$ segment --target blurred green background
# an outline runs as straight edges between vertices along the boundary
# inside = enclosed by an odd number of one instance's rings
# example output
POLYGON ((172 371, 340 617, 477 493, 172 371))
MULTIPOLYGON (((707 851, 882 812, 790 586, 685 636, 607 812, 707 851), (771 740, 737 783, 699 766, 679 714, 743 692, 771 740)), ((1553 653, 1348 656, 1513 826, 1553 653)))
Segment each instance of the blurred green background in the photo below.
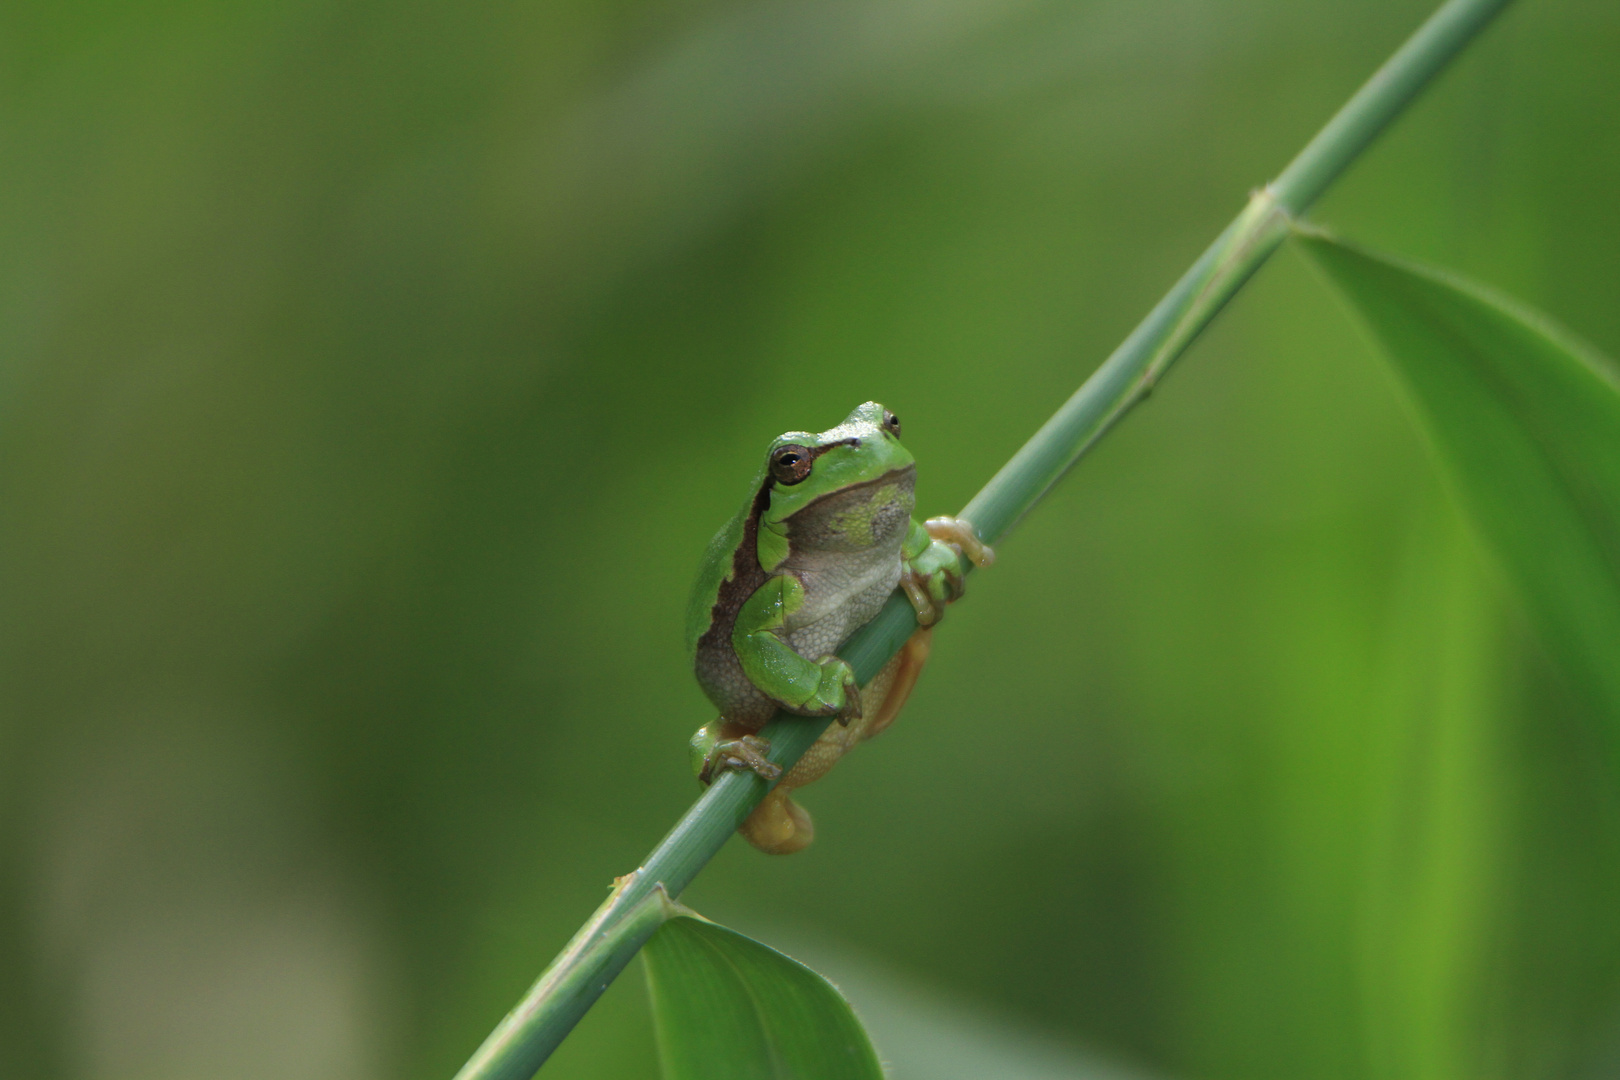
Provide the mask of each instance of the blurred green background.
MULTIPOLYGON (((741 501, 759 451, 780 430, 827 427, 869 397, 904 417, 924 513, 954 512, 1120 339, 1243 203, 1428 13, 1428 3, 1303 0, 595 0, 589 3, 34 3, 0 8, 0 437, 5 711, 0 750, 0 1076, 31 1078, 448 1078, 583 918, 696 796, 684 740, 710 714, 679 649, 685 594, 704 543, 741 501)), ((1014 533, 936 638, 934 659, 901 723, 806 794, 820 838, 791 859, 730 845, 685 896, 696 909, 803 956, 849 987, 900 1077, 1598 1077, 1620 1071, 1620 798, 1602 740, 1459 516, 1382 360, 1306 263, 1285 249, 1160 389, 1014 533)), ((1513 9, 1322 204, 1315 218, 1369 244, 1454 268, 1542 307, 1612 355, 1620 352, 1620 9, 1610 0, 1541 0, 1513 9)), ((635 968, 547 1066, 551 1077, 649 1077, 656 1066, 635 968)))

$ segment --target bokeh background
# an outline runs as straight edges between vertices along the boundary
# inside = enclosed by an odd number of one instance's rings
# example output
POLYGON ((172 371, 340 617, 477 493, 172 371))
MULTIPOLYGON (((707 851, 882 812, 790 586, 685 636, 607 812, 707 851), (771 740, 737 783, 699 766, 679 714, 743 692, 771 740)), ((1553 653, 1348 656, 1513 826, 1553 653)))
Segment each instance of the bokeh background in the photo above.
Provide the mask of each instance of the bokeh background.
MULTIPOLYGON (((586 915, 695 797, 684 741, 710 715, 679 648, 686 589, 705 541, 739 504, 759 451, 780 430, 827 427, 868 397, 897 410, 919 461, 921 510, 954 512, 1121 338, 1208 241, 1430 9, 1411 0, 553 0, 549 3, 300 0, 232 5, 29 0, 0 7, 0 492, 4 716, 0 746, 0 1075, 23 1078, 447 1078, 586 915)), ((1620 1064, 1620 771, 1455 507, 1384 363, 1305 261, 1285 249, 1142 407, 1012 535, 937 636, 934 661, 900 723, 804 796, 821 830, 812 850, 781 860, 732 844, 686 894, 691 906, 805 957, 848 985, 900 1077, 1130 1075, 1202 1079, 1608 1077, 1620 1064)), ((1315 219, 1359 240, 1456 269, 1540 306, 1611 354, 1620 353, 1620 9, 1610 0, 1526 0, 1502 20, 1323 202, 1315 219)), ((543 1075, 648 1078, 656 1067, 642 990, 633 967, 543 1075)))

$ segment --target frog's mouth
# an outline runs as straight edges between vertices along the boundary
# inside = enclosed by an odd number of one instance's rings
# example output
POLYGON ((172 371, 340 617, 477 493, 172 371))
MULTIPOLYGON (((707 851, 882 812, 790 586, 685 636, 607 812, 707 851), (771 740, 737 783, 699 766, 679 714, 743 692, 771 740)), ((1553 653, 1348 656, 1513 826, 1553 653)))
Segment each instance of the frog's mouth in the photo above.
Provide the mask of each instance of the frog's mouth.
MULTIPOLYGON (((847 485, 836 490, 822 494, 802 506, 785 520, 790 523, 797 517, 832 500, 847 500, 871 489, 900 482, 915 475, 915 462, 896 469, 892 469, 871 479, 847 485)), ((857 444, 859 440, 849 440, 857 444)))

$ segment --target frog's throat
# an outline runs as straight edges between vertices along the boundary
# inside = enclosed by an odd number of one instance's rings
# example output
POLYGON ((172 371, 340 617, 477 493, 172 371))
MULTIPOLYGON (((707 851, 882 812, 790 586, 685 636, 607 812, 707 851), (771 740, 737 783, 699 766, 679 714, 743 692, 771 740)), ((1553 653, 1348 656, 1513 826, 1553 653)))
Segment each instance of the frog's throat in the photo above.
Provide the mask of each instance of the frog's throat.
MULTIPOLYGON (((785 562, 792 552, 793 545, 790 539, 795 519, 808 520, 823 510, 828 502, 837 499, 846 499, 853 493, 895 484, 915 475, 915 462, 889 470, 871 479, 848 485, 816 497, 779 521, 762 519, 759 524, 756 543, 759 565, 767 573, 773 572, 785 562)), ((911 507, 907 507, 906 515, 909 519, 911 507)))

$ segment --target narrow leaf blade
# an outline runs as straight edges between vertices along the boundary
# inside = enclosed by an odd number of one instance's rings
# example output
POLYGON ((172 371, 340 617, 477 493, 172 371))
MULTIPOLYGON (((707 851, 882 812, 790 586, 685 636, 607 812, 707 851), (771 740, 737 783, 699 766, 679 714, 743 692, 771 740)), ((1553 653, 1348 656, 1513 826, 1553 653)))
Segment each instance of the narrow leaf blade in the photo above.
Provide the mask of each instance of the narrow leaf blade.
POLYGON ((805 966, 749 938, 702 919, 679 915, 665 923, 642 950, 665 1080, 881 1080, 883 1073, 871 1043, 846 1001, 829 982, 805 966))
POLYGON ((1555 651, 1611 721, 1610 730, 1620 747, 1620 379, 1613 364, 1539 314, 1452 275, 1372 253, 1320 234, 1302 234, 1302 245, 1364 320, 1401 377, 1469 515, 1540 620, 1555 651))

